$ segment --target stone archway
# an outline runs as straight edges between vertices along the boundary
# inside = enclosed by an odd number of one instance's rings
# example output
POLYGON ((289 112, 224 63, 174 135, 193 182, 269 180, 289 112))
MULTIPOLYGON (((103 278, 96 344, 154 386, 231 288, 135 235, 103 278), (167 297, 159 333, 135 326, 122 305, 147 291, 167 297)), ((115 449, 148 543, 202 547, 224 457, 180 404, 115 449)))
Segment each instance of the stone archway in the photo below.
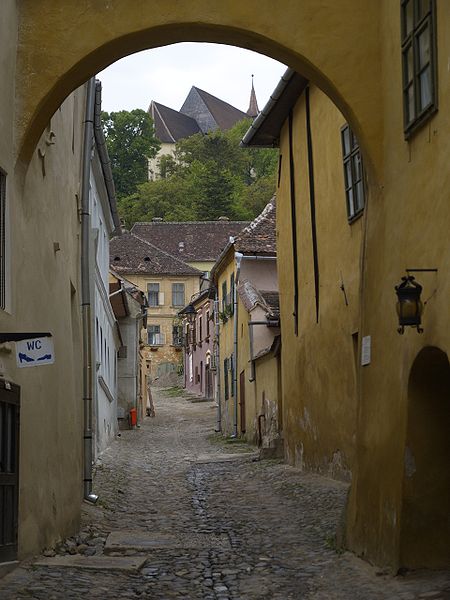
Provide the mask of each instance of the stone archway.
POLYGON ((435 347, 425 347, 414 360, 409 379, 408 392, 408 416, 404 463, 403 496, 400 536, 400 565, 409 568, 431 568, 448 567, 450 563, 450 366, 447 354, 435 347))
POLYGON ((146 0, 66 0, 58 7, 50 0, 21 0, 19 19, 19 47, 16 76, 17 104, 16 154, 27 163, 48 120, 67 95, 93 75, 120 58, 141 50, 182 41, 202 41, 222 43, 243 47, 268 55, 291 66, 316 83, 333 100, 352 126, 365 153, 366 165, 374 167, 376 173, 381 171, 382 153, 381 89, 377 75, 381 62, 380 39, 378 33, 381 9, 380 4, 371 0, 343 0, 334 3, 327 0, 279 1, 276 6, 269 0, 214 2, 207 0, 155 0, 150 3, 146 0))

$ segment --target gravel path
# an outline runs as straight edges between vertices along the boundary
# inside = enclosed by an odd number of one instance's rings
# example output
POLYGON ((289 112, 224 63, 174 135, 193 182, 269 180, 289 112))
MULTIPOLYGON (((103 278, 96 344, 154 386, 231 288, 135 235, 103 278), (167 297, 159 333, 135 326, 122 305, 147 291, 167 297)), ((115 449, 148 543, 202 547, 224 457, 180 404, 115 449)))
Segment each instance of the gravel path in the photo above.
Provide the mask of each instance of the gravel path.
POLYGON ((95 492, 101 496, 97 506, 84 505, 83 527, 81 533, 44 554, 70 561, 74 557, 85 562, 82 568, 48 564, 44 566, 29 561, 0 581, 0 600, 66 600, 87 597, 96 600, 122 599, 247 600, 273 599, 336 600, 450 600, 450 573, 417 573, 393 578, 348 553, 338 554, 334 548, 334 536, 348 490, 344 484, 304 473, 275 460, 258 460, 252 450, 241 443, 225 443, 212 433, 215 419, 212 403, 192 403, 186 395, 175 396, 173 391, 155 390, 156 417, 145 421, 140 430, 124 432, 102 456, 95 475, 95 492), (136 571, 121 571, 113 562, 123 556, 140 560, 142 564, 136 571), (112 532, 123 539, 114 545, 108 535, 112 532), (105 569, 94 566, 94 559, 105 563, 105 569))

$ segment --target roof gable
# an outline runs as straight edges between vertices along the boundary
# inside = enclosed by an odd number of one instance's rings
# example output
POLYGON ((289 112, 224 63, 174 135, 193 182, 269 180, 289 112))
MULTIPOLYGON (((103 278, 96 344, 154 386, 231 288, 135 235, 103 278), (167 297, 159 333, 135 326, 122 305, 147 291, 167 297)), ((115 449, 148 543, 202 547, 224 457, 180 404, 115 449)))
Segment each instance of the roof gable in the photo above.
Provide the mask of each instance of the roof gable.
POLYGON ((152 101, 149 110, 154 122, 155 131, 155 135, 160 142, 167 143, 174 143, 181 139, 185 138, 200 132, 202 132, 197 122, 189 116, 172 109, 159 103, 152 101))
POLYGON ((194 86, 193 85, 181 108, 180 112, 195 119, 204 133, 217 129, 225 130, 229 129, 239 121, 249 116, 244 112, 234 107, 228 103, 194 86))
POLYGON ((274 197, 271 202, 267 204, 262 213, 258 216, 235 237, 234 244, 236 250, 245 254, 276 255, 276 201, 274 197))

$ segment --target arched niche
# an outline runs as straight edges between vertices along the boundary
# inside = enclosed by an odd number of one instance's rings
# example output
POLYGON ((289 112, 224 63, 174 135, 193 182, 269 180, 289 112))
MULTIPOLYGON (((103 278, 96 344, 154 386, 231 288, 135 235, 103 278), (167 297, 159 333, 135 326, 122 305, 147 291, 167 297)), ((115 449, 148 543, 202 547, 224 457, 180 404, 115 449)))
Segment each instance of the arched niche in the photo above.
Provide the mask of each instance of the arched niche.
POLYGON ((411 369, 408 386, 408 413, 404 463, 403 496, 400 537, 400 566, 410 568, 438 568, 450 566, 450 366, 447 354, 436 347, 425 347, 417 356, 411 369))

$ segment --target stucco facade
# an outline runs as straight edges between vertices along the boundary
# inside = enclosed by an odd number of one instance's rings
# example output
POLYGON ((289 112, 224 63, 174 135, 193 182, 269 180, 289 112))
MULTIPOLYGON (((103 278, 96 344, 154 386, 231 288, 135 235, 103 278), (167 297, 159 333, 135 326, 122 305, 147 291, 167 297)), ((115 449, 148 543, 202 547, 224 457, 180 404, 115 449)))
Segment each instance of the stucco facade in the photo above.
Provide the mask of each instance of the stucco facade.
POLYGON ((0 169, 6 174, 7 232, 7 293, 6 310, 0 310, 0 332, 52 332, 55 350, 55 364, 25 369, 17 369, 14 344, 0 344, 0 377, 19 385, 21 395, 19 477, 18 556, 22 557, 41 550, 59 539, 76 531, 79 523, 82 494, 82 457, 83 423, 80 302, 79 205, 81 171, 82 125, 85 102, 84 89, 78 90, 68 98, 52 117, 33 152, 27 170, 16 166, 12 149, 14 145, 14 103, 13 98, 17 25, 15 2, 6 1, 2 6, 2 18, 0 22, 0 76, 3 82, 0 92, 0 169))
MULTIPOLYGON (((120 57, 145 48, 186 40, 228 43, 260 51, 293 67, 332 99, 357 136, 365 162, 368 193, 365 214, 360 223, 362 239, 359 272, 358 359, 355 363, 356 417, 352 486, 347 523, 347 546, 373 561, 396 569, 402 562, 402 526, 404 490, 417 481, 405 474, 405 449, 410 442, 409 409, 415 386, 414 370, 419 368, 423 382, 432 380, 432 362, 416 360, 429 347, 438 349, 447 357, 450 350, 449 278, 445 275, 449 260, 448 223, 450 219, 448 154, 450 137, 448 57, 450 53, 450 3, 440 0, 436 1, 437 109, 416 133, 404 139, 400 4, 391 0, 279 1, 276 12, 269 1, 215 3, 199 0, 185 3, 169 0, 155 2, 150 12, 146 0, 130 3, 123 0, 89 0, 82 6, 76 0, 69 0, 56 12, 48 0, 3 1, 1 26, 2 64, 0 162, 7 173, 11 215, 18 224, 11 233, 13 278, 9 287, 9 314, 1 315, 2 327, 34 327, 39 322, 61 332, 64 322, 66 340, 70 311, 52 305, 52 298, 67 297, 69 278, 75 274, 75 261, 68 259, 62 270, 62 252, 53 257, 51 243, 55 237, 63 239, 67 252, 74 241, 76 211, 54 228, 57 211, 48 209, 49 194, 43 194, 38 206, 36 196, 41 159, 36 159, 36 148, 50 119, 66 97, 93 74, 120 57), (398 335, 394 288, 407 269, 439 269, 418 275, 426 301, 422 336, 409 328, 403 337, 398 335), (371 336, 371 362, 360 366, 360 340, 371 336), (42 290, 42 296, 35 295, 31 315, 26 290, 42 290), (26 256, 40 257, 31 272, 26 256), (44 239, 41 255, 35 250, 44 239)), ((29 372, 24 378, 33 377, 33 388, 58 393, 60 377, 67 400, 67 382, 74 379, 70 350, 64 345, 62 352, 67 354, 57 378, 51 380, 29 372)), ((50 472, 62 472, 61 456, 52 460, 38 487, 48 503, 42 503, 42 515, 50 515, 49 489, 67 510, 70 485, 61 490, 54 482, 49 486, 50 472)), ((351 310, 338 319, 330 308, 330 329, 348 336, 351 310)), ((24 525, 33 548, 42 535, 30 522, 24 525)), ((448 430, 448 414, 436 421, 433 431, 448 430)), ((32 421, 40 420, 43 411, 33 397, 32 421)), ((442 562, 436 545, 429 555, 436 565, 442 562)), ((335 270, 332 297, 341 284, 339 271, 335 270)), ((426 441, 414 449, 413 455, 425 456, 426 441)), ((328 237, 318 240, 323 259, 328 237)), ((329 356, 320 350, 319 360, 323 365, 329 356)), ((52 419, 66 419, 67 415, 53 413, 52 419)), ((353 279, 344 273, 345 289, 353 279)), ((61 352, 61 342, 55 333, 57 352, 61 352)), ((49 435, 43 435, 41 449, 48 443, 49 435)), ((76 454, 76 435, 69 452, 76 454)), ((71 421, 77 423, 78 406, 71 421)), ((325 380, 326 391, 335 387, 325 380)), ((291 268, 282 260, 281 269, 291 268)), ((77 460, 67 462, 76 469, 77 460)), ((314 394, 319 384, 312 382, 314 394)), ((294 372, 296 364, 287 365, 294 372)))

